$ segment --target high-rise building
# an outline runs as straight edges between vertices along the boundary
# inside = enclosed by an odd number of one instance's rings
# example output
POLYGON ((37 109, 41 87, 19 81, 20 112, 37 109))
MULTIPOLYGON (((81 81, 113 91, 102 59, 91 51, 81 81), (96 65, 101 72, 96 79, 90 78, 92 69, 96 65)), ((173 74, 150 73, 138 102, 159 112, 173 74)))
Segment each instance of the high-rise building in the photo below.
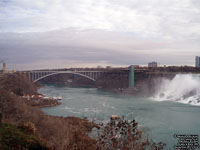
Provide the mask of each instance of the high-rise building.
POLYGON ((200 57, 198 56, 196 56, 195 59, 195 67, 200 67, 200 57))
POLYGON ((151 68, 155 68, 159 65, 156 64, 158 63, 154 61, 149 63, 148 62, 148 67, 151 68))

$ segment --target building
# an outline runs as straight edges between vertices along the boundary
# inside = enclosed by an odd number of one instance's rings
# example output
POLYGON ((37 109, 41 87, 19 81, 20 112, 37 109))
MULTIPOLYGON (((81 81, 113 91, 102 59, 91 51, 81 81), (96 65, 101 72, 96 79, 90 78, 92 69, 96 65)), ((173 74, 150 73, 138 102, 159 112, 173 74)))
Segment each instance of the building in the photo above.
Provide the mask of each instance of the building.
POLYGON ((151 68, 155 68, 159 65, 156 64, 158 63, 154 61, 149 63, 148 62, 148 67, 151 68))
POLYGON ((104 67, 100 66, 97 66, 98 69, 102 69, 104 67))
POLYGON ((195 59, 195 67, 200 67, 200 56, 196 56, 195 59))
POLYGON ((3 72, 5 73, 7 71, 6 64, 7 63, 3 62, 3 72))
POLYGON ((141 67, 138 65, 130 65, 134 67, 134 69, 137 69, 141 67))
POLYGON ((112 67, 110 66, 106 66, 106 69, 112 69, 112 67))

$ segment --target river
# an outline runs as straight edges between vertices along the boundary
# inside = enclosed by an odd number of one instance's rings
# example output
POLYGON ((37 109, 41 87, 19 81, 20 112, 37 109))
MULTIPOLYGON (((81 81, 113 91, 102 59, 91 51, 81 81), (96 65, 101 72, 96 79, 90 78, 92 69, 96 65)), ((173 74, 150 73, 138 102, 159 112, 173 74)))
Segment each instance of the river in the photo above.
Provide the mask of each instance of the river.
POLYGON ((121 116, 125 116, 128 120, 135 119, 139 123, 139 127, 145 130, 149 138, 153 139, 154 142, 158 142, 161 141, 167 144, 166 149, 173 149, 173 146, 178 143, 178 138, 174 138, 174 134, 189 134, 200 135, 200 106, 197 106, 188 104, 178 103, 175 101, 165 100, 167 101, 158 101, 153 98, 136 97, 132 96, 122 95, 114 93, 108 92, 94 88, 73 88, 67 87, 63 85, 45 85, 38 91, 41 93, 50 97, 57 96, 62 96, 62 105, 57 106, 55 107, 43 108, 43 111, 50 115, 61 116, 65 116, 86 117, 97 122, 102 122, 106 123, 109 119, 112 114, 121 116))

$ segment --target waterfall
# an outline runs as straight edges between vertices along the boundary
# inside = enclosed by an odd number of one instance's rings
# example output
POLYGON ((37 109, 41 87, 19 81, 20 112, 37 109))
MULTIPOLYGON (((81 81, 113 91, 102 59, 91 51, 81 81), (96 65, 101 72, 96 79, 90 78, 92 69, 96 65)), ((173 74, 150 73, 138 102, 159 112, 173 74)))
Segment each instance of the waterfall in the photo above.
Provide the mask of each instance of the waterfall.
POLYGON ((155 100, 164 101, 164 100, 177 101, 177 102, 189 104, 194 105, 199 105, 200 107, 200 74, 177 74, 172 80, 164 79, 162 81, 158 91, 156 93, 154 97, 155 100))

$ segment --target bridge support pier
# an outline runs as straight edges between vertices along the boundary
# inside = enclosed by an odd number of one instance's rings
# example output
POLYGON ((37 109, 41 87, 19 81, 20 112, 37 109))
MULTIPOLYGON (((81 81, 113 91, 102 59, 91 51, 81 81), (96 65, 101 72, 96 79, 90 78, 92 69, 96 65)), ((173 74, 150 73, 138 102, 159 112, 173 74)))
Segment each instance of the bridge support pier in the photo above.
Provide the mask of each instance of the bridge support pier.
POLYGON ((134 86, 134 67, 133 66, 129 66, 129 88, 133 88, 134 86))

